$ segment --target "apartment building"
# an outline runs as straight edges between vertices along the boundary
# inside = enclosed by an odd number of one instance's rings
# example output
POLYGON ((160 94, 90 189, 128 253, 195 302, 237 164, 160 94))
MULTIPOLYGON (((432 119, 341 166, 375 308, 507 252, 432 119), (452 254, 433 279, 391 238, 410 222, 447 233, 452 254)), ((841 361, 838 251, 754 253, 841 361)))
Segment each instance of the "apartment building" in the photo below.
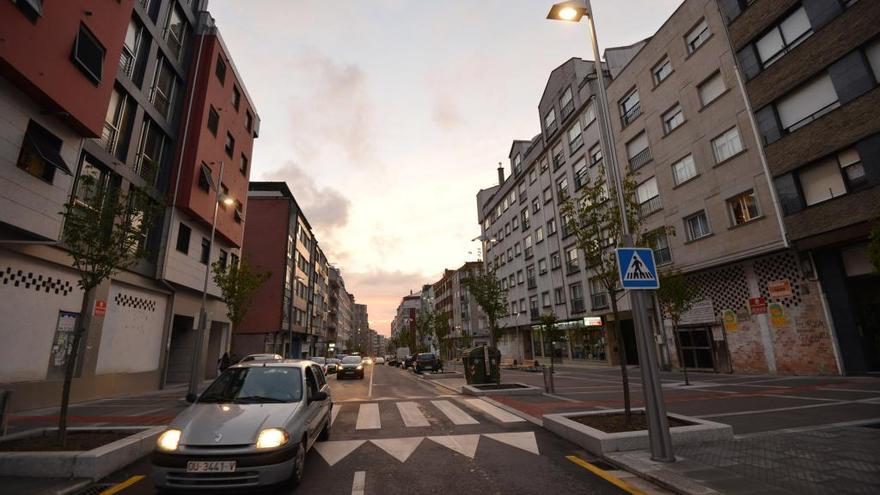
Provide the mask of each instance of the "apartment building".
POLYGON ((449 338, 453 343, 453 348, 460 348, 466 344, 473 345, 488 344, 488 321, 481 309, 462 282, 483 270, 483 265, 479 260, 466 263, 457 269, 453 270, 445 269, 443 275, 439 281, 433 284, 434 300, 434 312, 444 314, 449 326, 449 338))
MULTIPOLYGON (((821 286, 807 272, 785 236, 783 219, 746 98, 740 87, 734 53, 725 34, 725 20, 714 0, 685 0, 651 38, 605 52, 606 82, 621 173, 632 174, 638 185, 636 193, 646 233, 672 229, 676 235, 659 235, 653 247, 660 269, 682 271, 698 289, 698 300, 675 336, 653 304, 653 326, 661 363, 717 371, 800 373, 838 373, 834 339, 824 312, 821 286)), ((559 203, 596 178, 596 171, 605 165, 596 122, 593 63, 573 58, 552 73, 538 108, 542 132, 529 141, 514 141, 509 155, 511 177, 499 171, 500 184, 477 194, 486 259, 509 292, 510 313, 502 322, 506 329, 499 345, 504 353, 526 359, 548 355, 547 348, 563 359, 588 360, 613 364, 620 358, 616 335, 609 335, 607 323, 612 317, 607 293, 595 282, 558 211, 559 203), (534 323, 544 312, 554 312, 565 332, 560 342, 547 343, 534 323)), ((625 296, 620 302, 624 346, 630 364, 637 360, 629 302, 625 296)))
POLYGON ((349 341, 352 337, 354 297, 346 290, 344 280, 340 269, 332 266, 329 268, 328 315, 327 337, 329 342, 334 342, 337 352, 349 351, 349 341))
POLYGON ((403 297, 395 312, 395 316, 391 325, 392 333, 392 337, 401 340, 400 345, 411 347, 411 351, 416 352, 412 348, 415 343, 412 337, 416 329, 417 324, 417 320, 422 308, 422 297, 421 293, 413 293, 411 290, 409 295, 403 297))
POLYGON ((315 340, 311 331, 309 307, 313 261, 311 257, 316 242, 310 224, 286 183, 282 182, 250 182, 248 200, 250 213, 245 230, 245 246, 244 257, 255 271, 268 272, 270 277, 256 292, 249 310, 240 326, 234 330, 232 349, 238 355, 265 352, 272 352, 296 358, 311 354, 315 340))
POLYGON ((327 257, 316 241, 314 245, 311 288, 311 310, 309 314, 311 323, 310 332, 313 336, 313 343, 309 353, 314 356, 327 356, 329 342, 328 331, 328 320, 329 306, 328 302, 329 288, 329 266, 327 257))
POLYGON ((369 326, 367 305, 354 303, 353 308, 353 317, 352 340, 354 345, 361 348, 363 353, 367 353, 372 345, 372 339, 369 326))
MULTIPOLYGON (((874 115, 880 104, 880 7, 877 2, 848 0, 797 0, 748 2, 719 0, 745 89, 767 157, 767 165, 780 201, 786 234, 800 255, 793 261, 813 287, 817 285, 826 302, 843 373, 861 373, 880 370, 880 280, 867 258, 867 233, 880 217, 880 124, 874 115)), ((799 340, 812 340, 813 332, 799 333, 799 340)), ((823 320, 816 318, 815 325, 825 328, 823 320)))

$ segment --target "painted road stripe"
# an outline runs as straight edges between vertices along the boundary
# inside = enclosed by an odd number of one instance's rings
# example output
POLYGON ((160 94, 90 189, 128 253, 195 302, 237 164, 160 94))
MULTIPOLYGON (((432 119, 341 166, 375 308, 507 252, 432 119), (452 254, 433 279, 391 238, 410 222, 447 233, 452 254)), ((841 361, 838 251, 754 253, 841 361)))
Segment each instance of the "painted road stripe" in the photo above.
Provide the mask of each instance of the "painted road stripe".
POLYGON ((99 495, 113 495, 133 485, 143 479, 146 476, 140 475, 135 475, 130 478, 99 493, 99 495))
POLYGON ((418 407, 417 403, 413 402, 398 402, 396 405, 404 422, 407 427, 424 427, 431 426, 427 419, 418 407))
POLYGON ((466 404, 473 408, 485 413, 504 423, 524 422, 525 420, 502 409, 488 403, 480 399, 465 399, 466 404))
POLYGON ((479 424, 479 422, 455 405, 449 401, 443 400, 432 401, 432 403, 438 409, 455 425, 460 425, 479 424))
POLYGON ((365 471, 355 471, 352 487, 352 495, 363 495, 365 490, 365 471))
POLYGON ((356 426, 356 430, 369 429, 381 429, 381 423, 379 411, 379 407, 377 403, 369 403, 365 404, 360 404, 356 426))
POLYGON ((646 495, 644 492, 632 486, 620 479, 576 456, 565 456, 570 461, 584 468, 630 494, 635 495, 646 495))
POLYGON ((331 426, 332 426, 336 419, 342 407, 342 405, 336 405, 335 403, 333 409, 332 407, 331 418, 331 423, 330 421, 331 426))

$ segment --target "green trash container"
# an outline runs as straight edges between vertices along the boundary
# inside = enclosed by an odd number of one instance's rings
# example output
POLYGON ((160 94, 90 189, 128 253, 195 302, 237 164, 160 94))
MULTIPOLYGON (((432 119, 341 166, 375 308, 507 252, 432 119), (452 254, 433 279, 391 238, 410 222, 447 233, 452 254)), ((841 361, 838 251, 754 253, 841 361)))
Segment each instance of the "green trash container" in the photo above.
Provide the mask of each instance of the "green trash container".
POLYGON ((501 354, 499 350, 485 346, 480 346, 465 350, 462 357, 462 363, 467 384, 477 384, 500 383, 500 360, 501 354), (488 372, 486 365, 488 357, 488 372))

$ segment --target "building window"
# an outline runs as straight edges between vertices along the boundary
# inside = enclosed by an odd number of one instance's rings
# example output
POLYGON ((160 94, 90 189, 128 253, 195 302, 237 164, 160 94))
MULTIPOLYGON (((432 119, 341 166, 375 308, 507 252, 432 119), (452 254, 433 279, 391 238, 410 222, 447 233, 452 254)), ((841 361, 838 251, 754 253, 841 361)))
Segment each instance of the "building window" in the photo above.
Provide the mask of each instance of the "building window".
POLYGON ((561 143, 557 143, 552 149, 552 159, 554 167, 554 171, 559 169, 563 165, 565 161, 565 157, 563 147, 561 143))
POLYGON ((143 28, 135 19, 130 19, 125 36, 120 59, 120 70, 129 77, 133 76, 135 68, 137 64, 138 54, 141 44, 143 28))
POLYGON ((589 183, 589 175, 588 168, 585 157, 576 164, 574 168, 574 172, 575 178, 574 177, 575 189, 576 191, 580 189, 589 183))
POLYGON ((662 209, 662 204, 660 200, 656 177, 652 177, 636 187, 636 197, 640 207, 640 213, 643 217, 662 209))
POLYGON ((564 119, 573 112, 574 106, 571 87, 568 87, 563 94, 560 103, 562 119, 564 119))
POLYGON ((760 214, 755 196, 753 190, 750 190, 727 200, 727 203, 733 225, 741 225, 756 219, 760 216, 760 214))
POLYGON ((552 187, 548 187, 543 190, 543 197, 545 204, 548 203, 552 201, 552 187))
POLYGON ((741 139, 737 128, 733 127, 719 136, 712 140, 712 144, 713 152, 715 157, 716 163, 721 163, 729 159, 743 150, 741 139))
POLYGON ((512 224, 509 223, 505 224, 504 233, 505 231, 505 236, 507 236, 511 234, 512 232, 511 225, 512 224))
POLYGON ((236 111, 239 111, 240 107, 241 94, 237 86, 233 84, 232 101, 231 99, 232 104, 236 111))
POLYGON ((240 171, 242 175, 247 176, 247 175, 249 168, 249 161, 247 157, 243 154, 241 154, 240 163, 240 171))
POLYGON ((136 107, 132 98, 118 88, 113 88, 100 140, 105 150, 119 160, 124 161, 127 154, 130 140, 132 123, 136 107))
POLYGON ((209 106, 209 112, 207 122, 207 126, 210 132, 216 137, 217 135, 219 124, 219 114, 213 106, 209 106))
POLYGON ((673 70, 670 61, 668 57, 664 57, 664 59, 653 67, 652 72, 653 78, 655 85, 659 84, 663 81, 671 74, 673 70))
POLYGON ((707 21, 703 18, 692 30, 687 33, 685 37, 688 53, 691 54, 695 52, 711 35, 707 21))
POLYGON ((579 313, 585 311, 585 306, 583 296, 583 291, 582 284, 579 282, 569 285, 571 305, 571 309, 573 313, 579 313))
POLYGON ((628 125, 641 115, 641 110, 638 90, 634 90, 619 101, 619 105, 622 123, 624 127, 628 125))
POLYGON ((210 243, 209 239, 203 237, 201 244, 200 259, 200 263, 207 265, 209 263, 210 247, 210 243))
POLYGON ((558 181, 557 186, 557 193, 561 201, 565 201, 568 197, 568 186, 567 177, 563 177, 562 179, 558 181))
POLYGON ((704 107, 708 105, 713 101, 722 95, 725 91, 726 87, 720 71, 718 71, 698 85, 698 92, 701 103, 704 107))
MULTIPOLYGON (((118 177, 96 161, 89 155, 83 154, 78 178, 75 186, 74 201, 77 206, 88 208, 94 210, 100 210, 103 206, 102 202, 108 197, 108 192, 118 184, 118 177), (88 177, 88 180, 83 180, 84 177, 88 177)), ((131 195, 132 199, 136 195, 131 195)))
POLYGON ((699 212, 684 219, 688 241, 693 241, 707 236, 711 234, 708 219, 704 210, 699 212))
POLYGON ((573 154, 579 149, 583 146, 583 137, 581 125, 580 121, 576 121, 573 126, 569 129, 568 133, 569 145, 570 153, 573 154))
POLYGON ((551 302, 549 290, 544 292, 542 292, 541 297, 542 303, 542 307, 549 307, 551 306, 551 302))
POLYGON ((544 235, 543 226, 541 226, 536 229, 535 233, 536 239, 536 243, 541 243, 544 239, 544 235))
POLYGON ((549 236, 555 234, 557 230, 556 222, 555 219, 551 218, 547 223, 547 235, 549 236))
POLYGON ((225 151, 228 156, 232 157, 234 152, 235 146, 235 140, 231 133, 227 132, 227 135, 225 145, 225 151))
POLYGON ((514 174, 517 176, 521 174, 522 172, 522 159, 521 154, 518 153, 514 158, 513 161, 513 166, 514 174))
POLYGON ((592 102, 587 105, 585 112, 585 121, 588 127, 596 118, 595 108, 594 104, 592 102))
POLYGON ((659 265, 667 264, 672 262, 671 251, 667 235, 665 231, 662 228, 660 231, 656 232, 651 235, 651 243, 656 263, 659 265))
POLYGON ((578 248, 574 247, 565 251, 566 258, 566 270, 568 274, 574 273, 579 270, 578 257, 578 248))
POLYGON ((175 6, 169 12, 166 22, 164 36, 171 51, 179 60, 183 53, 183 49, 187 40, 188 26, 185 16, 180 12, 179 8, 175 6))
POLYGON ((524 231, 528 229, 529 229, 530 225, 529 218, 529 212, 528 208, 524 208, 521 212, 521 222, 522 228, 524 231))
POLYGON ((235 254, 231 254, 231 261, 230 266, 234 268, 238 267, 239 265, 239 258, 240 257, 235 254))
POLYGON ((537 320, 539 317, 539 310, 538 305, 537 296, 530 296, 529 299, 530 318, 533 320, 537 320))
POLYGON ((228 261, 228 253, 224 250, 221 249, 219 253, 219 257, 218 261, 220 265, 224 269, 226 269, 228 261))
POLYGON ((60 154, 63 142, 48 130, 31 120, 26 130, 17 161, 17 167, 26 172, 51 184, 54 180, 56 167, 69 175, 73 175, 60 154))
POLYGON ((246 111, 245 122, 245 128, 250 132, 252 131, 253 123, 254 118, 252 113, 250 111, 246 111))
POLYGON ((519 284, 523 284, 525 280, 524 278, 524 274, 523 270, 518 270, 516 274, 517 283, 519 284))
POLYGON ((527 259, 533 256, 532 238, 531 234, 525 237, 523 242, 524 246, 524 254, 526 259, 527 259))
POLYGON ((673 176, 675 185, 677 186, 682 184, 695 177, 696 177, 697 173, 694 160, 692 155, 688 155, 672 165, 673 176))
POLYGON ((556 269, 561 267, 561 258, 559 253, 558 251, 550 254, 550 261, 551 269, 556 269))
POLYGON ((191 230, 188 226, 183 223, 180 223, 176 242, 176 250, 184 254, 188 254, 190 241, 191 230))
POLYGON ((591 308, 596 309, 607 308, 609 304, 608 297, 608 293, 602 283, 596 278, 589 279, 591 295, 591 308))
POLYGON ((160 56, 154 76, 151 98, 152 102, 161 115, 167 118, 172 107, 177 85, 177 79, 171 66, 163 57, 160 56))
POLYGON ((826 73, 820 76, 786 95, 776 103, 776 108, 782 128, 788 132, 792 132, 806 125, 840 106, 836 92, 830 76, 826 73))
POLYGON ((84 24, 80 24, 79 31, 73 48, 72 59, 76 65, 84 75, 97 85, 101 82, 103 71, 103 63, 106 50, 98 40, 84 24))
POLYGON ((532 168, 529 174, 529 180, 530 184, 536 182, 537 178, 537 172, 535 168, 532 168))
POLYGON ((800 7, 788 16, 782 22, 771 29, 754 44, 763 68, 767 68, 812 34, 811 26, 804 7, 800 7))
POLYGON ((626 144, 627 153, 630 166, 631 171, 637 170, 650 161, 652 157, 646 133, 643 131, 626 144))
POLYGON ((866 48, 865 53, 873 72, 876 81, 880 84, 880 38, 872 43, 866 48))
POLYGON ((222 57, 218 55, 215 70, 215 74, 222 85, 226 84, 225 83, 225 79, 227 68, 226 64, 222 57))
POLYGON ((199 175, 198 184, 199 188, 206 192, 210 192, 212 181, 211 174, 212 172, 209 166, 203 162, 202 163, 200 168, 199 175))
POLYGON ((548 170, 549 166, 549 162, 547 158, 545 157, 541 159, 540 166, 540 172, 543 173, 548 170))
POLYGON ((517 256, 521 255, 521 244, 517 242, 517 243, 514 244, 514 250, 515 256, 517 256))
POLYGON ((526 188, 527 186, 525 182, 521 182, 518 186, 520 199, 522 201, 526 199, 526 188))
POLYGON ((534 269, 534 265, 528 265, 526 268, 526 281, 528 289, 532 289, 536 287, 535 273, 534 269))
POLYGON ((589 153, 590 155, 591 165, 594 165, 602 161, 603 157, 601 146, 597 144, 590 149, 589 153))
POLYGON ((532 213, 538 213, 540 209, 540 200, 537 198, 533 200, 532 205, 532 213))
POLYGON ((805 204, 809 206, 820 203, 847 193, 848 189, 852 189, 865 183, 866 175, 860 156, 855 149, 849 149, 805 168, 798 173, 805 204))
POLYGON ((544 128, 549 132, 555 131, 556 123, 556 119, 555 110, 551 108, 547 115, 545 116, 544 121, 544 128))
POLYGON ((156 180, 164 158, 166 136, 156 124, 146 119, 143 124, 138 154, 136 164, 136 171, 146 183, 152 186, 155 185, 156 180))
POLYGON ((543 258, 538 261, 538 269, 539 275, 543 275, 544 274, 548 271, 546 258, 543 258))
POLYGON ((677 105, 665 113, 662 117, 664 132, 667 134, 671 132, 683 124, 685 120, 683 114, 681 107, 677 103, 677 105))
POLYGON ((554 301, 556 305, 561 305, 565 304, 565 296, 564 289, 561 287, 556 287, 558 288, 554 288, 554 301))

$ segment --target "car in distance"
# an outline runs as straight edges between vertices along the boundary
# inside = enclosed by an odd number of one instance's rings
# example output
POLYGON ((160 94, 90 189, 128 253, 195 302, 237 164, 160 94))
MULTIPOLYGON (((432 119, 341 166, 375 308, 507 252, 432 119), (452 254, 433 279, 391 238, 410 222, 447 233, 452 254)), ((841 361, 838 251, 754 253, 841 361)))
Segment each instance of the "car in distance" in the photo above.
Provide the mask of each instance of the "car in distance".
POLYGON ((276 361, 285 359, 281 355, 277 354, 269 353, 261 353, 257 354, 251 354, 246 356, 239 361, 239 363, 244 363, 254 361, 276 361))
POLYGON ((405 370, 406 369, 414 366, 415 355, 409 355, 403 360, 402 364, 402 368, 405 370))
POLYGON ((348 376, 353 376, 363 380, 364 376, 364 366, 362 358, 356 355, 351 355, 343 358, 338 366, 337 373, 337 379, 342 380, 348 376))
POLYGON ((397 357, 392 355, 389 355, 386 359, 386 366, 399 366, 400 363, 397 357))
POLYGON ((421 373, 425 371, 436 371, 440 369, 439 359, 432 353, 421 353, 417 354, 413 362, 414 371, 417 373, 421 373))
POLYGON ((385 364, 385 358, 381 356, 375 358, 375 364, 385 364))
POLYGON ((329 438, 332 413, 330 390, 319 364, 306 360, 244 362, 228 368, 186 409, 179 414, 160 435, 152 459, 154 481, 158 488, 177 491, 195 490, 213 493, 224 490, 236 493, 249 488, 286 483, 292 487, 298 485, 303 477, 306 454, 315 442, 329 438))
POLYGON ((328 374, 328 370, 327 361, 324 357, 320 357, 316 356, 317 357, 310 357, 309 359, 319 365, 322 369, 326 376, 328 374))
POLYGON ((332 358, 327 358, 327 372, 330 374, 334 374, 337 372, 339 364, 341 361, 340 359, 332 358))

